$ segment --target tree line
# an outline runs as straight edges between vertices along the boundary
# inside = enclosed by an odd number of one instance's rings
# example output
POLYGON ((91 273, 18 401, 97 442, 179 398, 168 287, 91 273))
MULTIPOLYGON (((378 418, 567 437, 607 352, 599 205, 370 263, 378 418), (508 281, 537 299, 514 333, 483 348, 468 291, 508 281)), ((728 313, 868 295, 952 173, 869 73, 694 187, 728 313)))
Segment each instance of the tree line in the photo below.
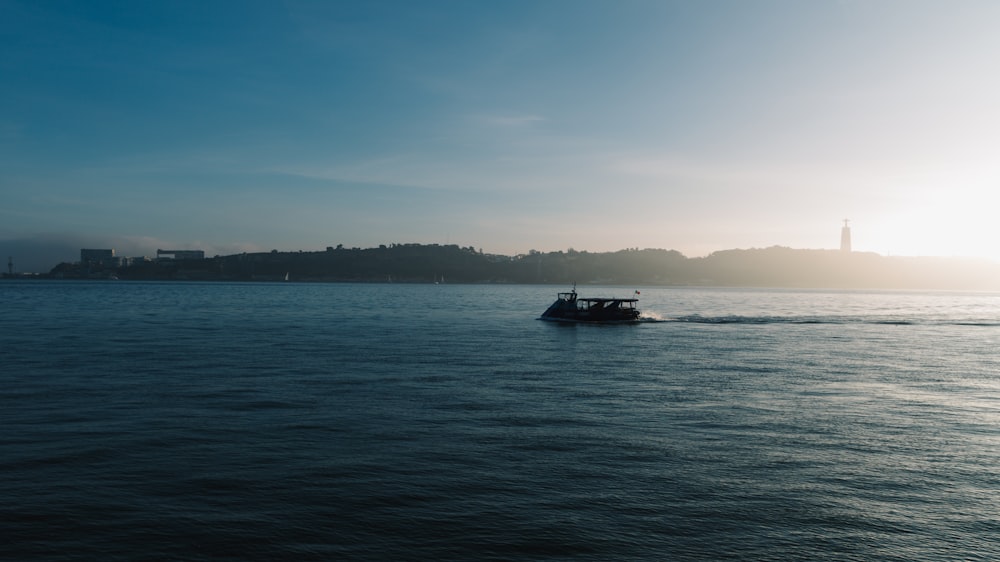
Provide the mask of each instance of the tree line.
POLYGON ((69 278, 113 276, 122 279, 271 281, 357 282, 435 283, 508 283, 660 285, 825 288, 922 289, 1000 290, 1000 262, 954 258, 921 258, 887 257, 872 253, 793 249, 784 247, 724 250, 705 257, 689 258, 674 250, 633 248, 601 253, 574 250, 545 252, 534 251, 514 256, 488 254, 469 246, 427 244, 391 244, 368 249, 332 247, 316 252, 277 252, 245 253, 195 260, 163 260, 134 263, 126 267, 108 268, 93 264, 61 264, 51 271, 49 277, 69 278))

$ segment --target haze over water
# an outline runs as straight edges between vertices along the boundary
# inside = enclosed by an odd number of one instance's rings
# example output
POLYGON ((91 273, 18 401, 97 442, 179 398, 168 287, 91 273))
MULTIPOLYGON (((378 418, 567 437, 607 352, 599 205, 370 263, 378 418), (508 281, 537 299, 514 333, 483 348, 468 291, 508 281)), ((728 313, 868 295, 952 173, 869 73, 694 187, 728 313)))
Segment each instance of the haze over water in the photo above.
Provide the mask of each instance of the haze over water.
MULTIPOLYGON (((640 307, 652 321, 632 326, 560 326, 535 320, 562 287, 543 286, 32 282, 2 283, 0 402, 0 527, 4 528, 5 555, 15 559, 211 559, 647 559, 918 560, 993 559, 1000 550, 1000 382, 1000 295, 987 293, 851 292, 641 288, 640 307)), ((630 296, 634 287, 586 288, 586 295, 630 296)))

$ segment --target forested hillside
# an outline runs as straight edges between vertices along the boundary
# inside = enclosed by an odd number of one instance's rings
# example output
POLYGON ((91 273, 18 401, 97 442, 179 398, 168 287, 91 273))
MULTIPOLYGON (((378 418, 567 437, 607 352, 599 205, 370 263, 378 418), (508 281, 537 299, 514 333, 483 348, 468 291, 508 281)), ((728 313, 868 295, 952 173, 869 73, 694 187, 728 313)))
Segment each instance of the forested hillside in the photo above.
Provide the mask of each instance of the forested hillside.
POLYGON ((124 279, 209 280, 365 282, 438 283, 508 283, 674 285, 828 288, 1000 290, 1000 263, 956 258, 920 258, 886 257, 871 253, 848 253, 831 250, 801 250, 782 247, 719 251, 706 257, 690 258, 670 249, 630 249, 601 253, 581 251, 532 252, 514 256, 486 254, 473 248, 454 245, 395 244, 366 249, 337 247, 317 252, 288 252, 246 253, 195 260, 167 260, 138 262, 114 270, 91 264, 61 264, 52 270, 50 278, 96 278, 113 276, 124 279))

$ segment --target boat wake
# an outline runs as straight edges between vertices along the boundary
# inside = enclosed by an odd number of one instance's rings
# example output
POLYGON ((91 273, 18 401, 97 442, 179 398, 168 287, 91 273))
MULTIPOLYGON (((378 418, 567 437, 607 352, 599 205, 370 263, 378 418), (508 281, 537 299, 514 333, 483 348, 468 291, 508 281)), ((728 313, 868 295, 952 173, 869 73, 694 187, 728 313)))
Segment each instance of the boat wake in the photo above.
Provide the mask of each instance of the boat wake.
POLYGON ((714 316, 689 315, 672 318, 668 321, 685 323, 708 324, 841 324, 861 322, 861 319, 852 319, 845 317, 793 317, 771 316, 740 316, 736 315, 714 316))
POLYGON ((666 318, 661 315, 657 313, 644 312, 640 314, 640 315, 637 321, 641 323, 651 323, 668 322, 672 320, 666 318))
POLYGON ((1000 327, 1000 322, 992 320, 984 320, 974 319, 957 321, 953 319, 876 317, 850 316, 743 316, 736 315, 716 316, 693 315, 665 318, 651 314, 655 321, 681 323, 704 324, 748 324, 753 325, 776 324, 828 324, 845 325, 852 324, 897 325, 901 326, 916 325, 946 325, 988 327, 1000 327))

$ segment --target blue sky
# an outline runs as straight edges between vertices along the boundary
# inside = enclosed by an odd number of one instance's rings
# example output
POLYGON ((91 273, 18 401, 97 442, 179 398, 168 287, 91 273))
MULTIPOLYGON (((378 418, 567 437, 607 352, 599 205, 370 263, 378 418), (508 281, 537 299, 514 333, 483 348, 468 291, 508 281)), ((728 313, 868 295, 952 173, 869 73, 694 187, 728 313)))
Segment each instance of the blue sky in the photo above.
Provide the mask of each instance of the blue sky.
POLYGON ((992 1, 606 1, 402 2, 267 1, 73 2, 0 0, 0 252, 23 253, 27 242, 115 248, 123 255, 152 255, 157 248, 206 250, 209 255, 262 250, 320 250, 332 245, 366 247, 395 242, 450 243, 506 254, 567 249, 606 251, 630 247, 675 249, 693 257, 724 249, 757 247, 836 248, 842 219, 851 218, 855 249, 894 255, 972 255, 1000 259, 1000 222, 994 218, 1000 197, 1000 33, 1000 3, 992 1))

